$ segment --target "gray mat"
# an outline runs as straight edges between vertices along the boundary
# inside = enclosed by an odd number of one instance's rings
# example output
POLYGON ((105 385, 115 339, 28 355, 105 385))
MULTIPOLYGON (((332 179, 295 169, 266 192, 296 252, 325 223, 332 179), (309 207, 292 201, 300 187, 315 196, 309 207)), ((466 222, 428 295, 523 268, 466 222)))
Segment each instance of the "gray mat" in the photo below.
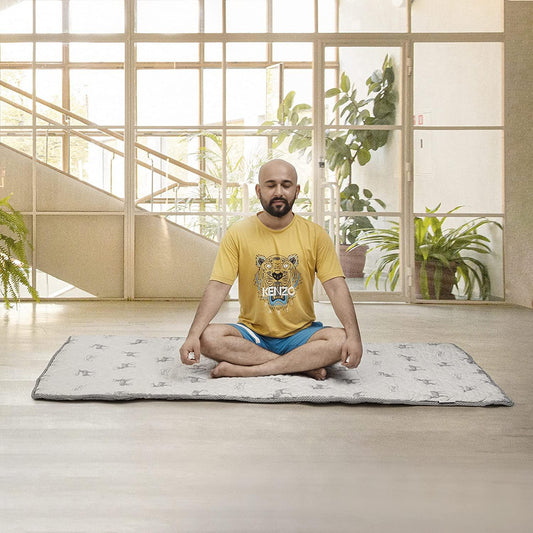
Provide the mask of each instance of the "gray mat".
POLYGON ((328 368, 329 379, 321 382, 300 375, 289 375, 249 378, 209 378, 214 362, 204 357, 198 365, 186 366, 181 364, 178 350, 184 340, 177 337, 149 338, 101 335, 99 336, 71 336, 54 356, 36 383, 31 397, 42 400, 103 400, 108 401, 146 399, 163 400, 224 400, 273 403, 292 402, 308 402, 319 403, 338 402, 350 404, 371 403, 419 405, 460 405, 464 406, 513 405, 511 400, 474 361, 468 354, 453 344, 425 343, 367 344, 361 364, 357 369, 347 369, 339 364, 328 368))

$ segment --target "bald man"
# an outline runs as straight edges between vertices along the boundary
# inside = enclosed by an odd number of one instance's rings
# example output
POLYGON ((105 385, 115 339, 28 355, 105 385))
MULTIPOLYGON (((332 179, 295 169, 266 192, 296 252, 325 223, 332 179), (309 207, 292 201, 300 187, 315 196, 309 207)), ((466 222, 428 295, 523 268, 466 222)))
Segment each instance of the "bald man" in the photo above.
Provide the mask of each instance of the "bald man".
POLYGON ((319 380, 327 379, 326 367, 338 362, 349 368, 358 367, 362 354, 362 344, 354 306, 333 243, 323 228, 293 213, 292 209, 300 191, 295 168, 285 160, 275 159, 262 166, 259 172, 256 194, 263 207, 262 211, 231 226, 222 240, 211 277, 180 353, 182 363, 189 365, 198 363, 202 354, 218 362, 211 374, 213 378, 257 376, 303 373, 319 380), (343 327, 326 327, 316 320, 313 301, 315 274, 321 282, 343 327), (239 298, 241 307, 238 322, 234 324, 211 324, 238 276, 239 282, 239 298))

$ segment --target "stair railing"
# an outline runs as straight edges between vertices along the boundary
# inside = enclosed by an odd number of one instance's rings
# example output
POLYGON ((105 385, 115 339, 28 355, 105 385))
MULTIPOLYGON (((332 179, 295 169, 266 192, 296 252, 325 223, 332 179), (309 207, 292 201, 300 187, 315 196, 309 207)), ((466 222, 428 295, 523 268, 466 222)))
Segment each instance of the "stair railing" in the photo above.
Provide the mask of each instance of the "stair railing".
MULTIPOLYGON (((135 157, 136 164, 149 170, 152 174, 152 182, 154 172, 174 183, 157 191, 152 190, 150 195, 145 196, 136 200, 136 204, 144 203, 165 192, 182 187, 198 187, 198 182, 186 181, 171 174, 168 170, 170 164, 182 169, 217 185, 222 185, 222 179, 189 165, 140 143, 135 142, 135 147, 147 154, 151 165, 135 157), (161 170, 154 165, 151 155, 166 162, 166 170, 161 170)), ((118 140, 124 143, 124 135, 108 128, 102 127, 73 112, 35 96, 35 102, 64 115, 69 122, 73 119, 102 133, 118 140)), ((35 117, 61 130, 72 134, 103 149, 112 153, 112 157, 116 156, 125 157, 123 152, 97 140, 71 127, 67 128, 62 124, 37 112, 35 117)), ((0 80, 0 86, 29 99, 34 99, 32 94, 4 81, 0 80)), ((1 95, 0 100, 22 111, 31 115, 32 110, 1 95)), ((240 187, 241 183, 226 183, 226 187, 240 187)), ((48 157, 48 147, 46 153, 48 157)))

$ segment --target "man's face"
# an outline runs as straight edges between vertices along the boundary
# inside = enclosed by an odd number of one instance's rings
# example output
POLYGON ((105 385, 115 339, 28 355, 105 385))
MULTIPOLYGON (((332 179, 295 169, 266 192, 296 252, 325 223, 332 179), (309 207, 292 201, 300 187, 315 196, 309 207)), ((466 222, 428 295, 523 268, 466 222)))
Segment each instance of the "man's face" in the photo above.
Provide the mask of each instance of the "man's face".
POLYGON ((291 212, 294 203, 300 191, 300 187, 297 183, 297 178, 290 167, 280 164, 274 164, 264 168, 259 177, 259 183, 256 187, 256 192, 259 199, 264 210, 272 216, 280 218, 291 212))

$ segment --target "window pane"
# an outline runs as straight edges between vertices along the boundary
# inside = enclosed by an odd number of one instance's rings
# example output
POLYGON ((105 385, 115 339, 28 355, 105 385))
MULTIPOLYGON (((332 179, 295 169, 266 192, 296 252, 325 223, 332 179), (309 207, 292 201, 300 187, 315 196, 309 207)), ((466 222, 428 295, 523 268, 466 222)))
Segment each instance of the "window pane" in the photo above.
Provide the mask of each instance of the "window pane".
POLYGON ((47 128, 42 130, 37 130, 37 159, 60 170, 63 170, 63 144, 64 134, 63 130, 56 128, 47 128))
POLYGON ((153 132, 146 132, 138 137, 138 143, 157 153, 137 148, 137 193, 138 205, 152 212, 176 212, 176 203, 185 205, 187 199, 197 197, 200 179, 199 175, 176 163, 182 163, 198 170, 203 170, 201 144, 202 140, 198 132, 194 131, 164 135, 153 132))
POLYGON ((276 61, 312 61, 313 48, 311 43, 273 43, 273 60, 276 61))
POLYGON ((264 69, 229 69, 227 72, 227 120, 228 124, 236 124, 257 125, 264 122, 266 101, 265 99, 266 89, 266 75, 264 69))
POLYGON ((124 124, 124 74, 122 70, 78 70, 72 69, 70 74, 71 78, 71 107, 74 112, 98 124, 105 125, 119 125, 124 124))
POLYGON ((197 69, 183 70, 162 70, 155 69, 151 70, 139 70, 137 76, 138 99, 137 100, 138 124, 160 126, 169 125, 173 126, 180 125, 196 125, 199 121, 199 73, 197 69))
POLYGON ((199 18, 198 5, 200 3, 196 0, 137 0, 137 14, 136 18, 137 32, 144 33, 195 33, 199 31, 199 18))
POLYGON ((401 149, 401 133, 397 130, 392 131, 374 130, 328 130, 326 134, 326 166, 330 181, 339 183, 341 191, 341 203, 344 209, 350 211, 398 211, 400 207, 401 149), (357 157, 358 148, 366 143, 379 146, 376 150, 370 150, 368 162, 361 165, 357 157), (350 153, 350 158, 340 158, 339 153, 350 153), (352 184, 358 186, 354 188, 352 184))
POLYGON ((406 2, 396 1, 352 0, 348 2, 339 2, 339 32, 407 32, 407 13, 406 2))
MULTIPOLYGON (((284 92, 283 96, 286 96, 289 92, 294 91, 295 94, 293 103, 294 105, 303 104, 311 105, 313 101, 313 82, 312 77, 313 75, 311 70, 285 68, 283 71, 283 84, 284 92)), ((311 119, 311 114, 312 112, 311 107, 306 111, 301 113, 301 117, 306 116, 311 119)))
POLYGON ((318 0, 318 28, 319 32, 328 32, 330 33, 338 31, 337 22, 336 10, 337 0, 318 0))
POLYGON ((400 235, 400 228, 399 219, 391 217, 341 217, 340 226, 340 241, 341 245, 340 260, 351 292, 363 291, 374 292, 378 291, 401 292, 402 286, 399 251, 400 235), (345 236, 347 234, 358 234, 360 239, 354 242, 355 246, 350 249, 345 236), (370 228, 366 231, 361 233, 356 232, 361 228, 370 228))
POLYGON ((499 131, 435 131, 417 130, 415 134, 414 142, 415 158, 415 210, 421 212, 428 208, 432 209, 441 204, 440 211, 447 211, 459 206, 463 206, 462 212, 484 212, 501 213, 503 208, 503 133, 499 131))
POLYGON ((226 58, 228 62, 260 61, 265 61, 267 57, 267 48, 265 43, 228 43, 226 46, 226 51, 227 55, 226 58))
POLYGON ((326 122, 332 122, 342 125, 356 125, 361 124, 380 125, 401 124, 401 103, 399 99, 401 83, 401 50, 397 48, 363 47, 343 47, 338 49, 339 53, 339 78, 333 87, 326 86, 326 91, 336 88, 341 89, 340 93, 326 98, 326 122), (366 99, 372 99, 365 104, 357 106, 356 102, 362 102, 366 99), (374 118, 365 118, 366 111, 374 118), (334 109, 335 105, 339 106, 337 110, 334 109), (375 106, 378 100, 380 106, 375 106))
POLYGON ((33 47, 32 43, 0 43, 0 62, 23 62, 31 62, 33 54, 33 47))
MULTIPOLYGON (((148 132, 138 138, 138 142, 164 155, 162 159, 156 154, 147 152, 138 148, 137 153, 138 163, 138 174, 137 205, 150 212, 164 214, 169 221, 179 224, 210 239, 219 240, 222 233, 222 226, 219 222, 215 223, 215 218, 219 216, 222 208, 222 200, 221 185, 223 177, 223 167, 221 150, 222 140, 220 132, 213 131, 205 135, 198 131, 192 131, 158 136, 156 131, 148 137, 148 132), (204 214, 211 211, 214 216, 204 214)), ((229 169, 227 177, 229 183, 234 178, 229 169)), ((228 196, 234 190, 230 186, 228 196)))
MULTIPOLYGON (((37 95, 39 98, 57 106, 62 106, 62 71, 58 69, 38 69, 36 72, 36 81, 37 95)), ((66 117, 61 113, 44 104, 37 103, 37 112, 41 115, 54 121, 62 124, 66 117)), ((44 120, 38 119, 38 123, 49 126, 51 124, 44 120)))
POLYGON ((202 107, 203 118, 202 123, 206 125, 220 125, 222 122, 222 69, 205 69, 202 71, 203 77, 203 109, 202 107))
POLYGON ((36 60, 39 62, 58 62, 62 61, 63 53, 63 43, 37 43, 36 48, 36 60))
MULTIPOLYGON (((96 295, 91 294, 69 283, 40 270, 36 269, 37 289, 41 298, 59 298, 63 299, 74 298, 78 299, 87 298, 96 298, 96 295)), ((30 297, 28 290, 26 298, 30 297)))
POLYGON ((268 137, 258 135, 253 131, 247 132, 236 132, 228 137, 227 144, 227 156, 226 161, 227 181, 241 185, 230 188, 227 197, 227 209, 231 212, 249 213, 256 212, 261 209, 260 205, 256 197, 254 188, 257 181, 257 177, 260 166, 269 160, 268 137))
POLYGON ((5 87, 0 87, 0 94, 9 101, 7 102, 0 102, 0 123, 4 126, 31 126, 32 121, 31 117, 32 99, 19 94, 16 89, 21 89, 28 93, 32 93, 32 74, 30 70, 0 69, 0 79, 13 87, 12 89, 5 87))
POLYGON ((291 125, 310 126, 312 123, 312 106, 311 106, 313 94, 312 71, 304 69, 292 69, 284 68, 280 65, 272 65, 266 69, 267 82, 266 99, 266 120, 272 121, 277 125, 291 125), (277 113, 283 100, 286 104, 291 103, 290 107, 280 121, 277 113))
POLYGON ((120 33, 124 32, 124 0, 70 0, 70 29, 71 33, 120 33))
POLYGON ((412 4, 412 27, 414 32, 498 32, 503 31, 503 0, 418 0, 412 4))
POLYGON ((273 31, 283 33, 314 32, 314 0, 292 0, 288 2, 285 0, 273 0, 273 31))
POLYGON ((222 44, 218 43, 205 43, 204 46, 205 61, 214 62, 222 62, 222 44))
POLYGON ((416 125, 457 126, 501 126, 503 119, 503 83, 502 79, 503 53, 501 43, 419 43, 415 45, 414 108, 416 125))
POLYGON ((199 47, 198 43, 140 43, 136 45, 138 62, 175 62, 198 61, 199 57, 199 47))
POLYGON ((218 0, 204 0, 204 31, 207 33, 217 33, 222 32, 222 3, 218 0))
POLYGON ((66 134, 62 130, 49 128, 38 131, 37 147, 40 160, 70 175, 58 172, 53 169, 40 168, 37 177, 37 209, 43 211, 123 211, 123 203, 119 198, 124 198, 124 158, 111 150, 123 153, 123 143, 106 135, 83 130, 83 138, 73 132, 66 134))
POLYGON ((0 4, 0 33, 12 34, 15 33, 32 33, 32 21, 33 17, 32 12, 32 8, 33 0, 20 0, 14 1, 5 1, 0 4))
POLYGON ((6 128, 4 129, 0 129, 0 142, 31 157, 33 153, 32 132, 29 128, 6 128))
POLYGON ((250 33, 259 33, 267 31, 267 8, 265 0, 226 0, 226 31, 230 33, 237 33, 241 32, 250 33))
POLYGON ((70 43, 69 48, 71 62, 124 62, 124 45, 119 43, 70 43))
POLYGON ((36 33, 63 33, 63 13, 62 0, 36 0, 36 33))

